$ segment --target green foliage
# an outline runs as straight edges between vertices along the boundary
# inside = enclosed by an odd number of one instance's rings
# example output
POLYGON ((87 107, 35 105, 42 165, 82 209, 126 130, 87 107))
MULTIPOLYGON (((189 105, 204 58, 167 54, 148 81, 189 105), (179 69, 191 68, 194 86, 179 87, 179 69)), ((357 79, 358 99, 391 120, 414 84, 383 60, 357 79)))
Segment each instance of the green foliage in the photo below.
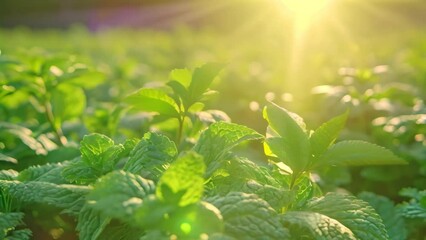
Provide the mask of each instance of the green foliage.
POLYGON ((86 198, 90 207, 104 214, 104 215, 120 219, 127 219, 134 211, 138 207, 143 203, 143 199, 147 197, 150 194, 154 193, 155 189, 154 183, 139 176, 128 172, 118 171, 114 171, 102 177, 94 184, 93 189, 87 196, 86 198))
POLYGON ((20 236, 22 236, 21 240, 22 239, 30 239, 31 233, 28 229, 22 230, 15 230, 16 226, 22 225, 23 221, 24 213, 20 212, 16 212, 4 213, 0 212, 0 238, 3 239, 18 239, 15 237, 20 236))
POLYGON ((344 127, 346 120, 348 116, 348 112, 345 113, 334 118, 330 120, 323 124, 313 132, 310 138, 310 145, 312 149, 312 156, 319 156, 323 154, 336 140, 344 127))
MULTIPOLYGON (((388 235, 380 217, 369 204, 352 196, 347 196, 333 193, 329 193, 323 197, 311 199, 301 210, 304 211, 319 213, 337 221, 350 230, 349 234, 353 234, 354 239, 388 239, 388 235)), ((343 232, 347 233, 349 232, 345 231, 343 232)))
POLYGON ((310 149, 309 139, 307 134, 305 125, 302 118, 272 103, 264 108, 264 118, 268 121, 270 129, 270 136, 267 136, 265 143, 265 151, 266 155, 272 156, 276 157, 288 165, 293 170, 294 174, 298 174, 304 170, 308 165, 310 149))
POLYGON ((218 122, 213 124, 207 129, 202 133, 197 143, 194 147, 194 151, 202 155, 207 166, 207 175, 209 175, 215 170, 219 167, 220 162, 224 159, 230 150, 239 144, 244 141, 261 139, 262 135, 249 128, 245 126, 230 123, 222 122, 218 122))
POLYGON ((341 165, 354 166, 369 165, 373 165, 398 164, 406 164, 406 162, 398 157, 397 157, 390 151, 382 147, 369 143, 362 141, 352 140, 350 141, 344 141, 337 143, 328 149, 318 160, 319 164, 341 165))
POLYGON ((413 218, 426 219, 426 190, 422 190, 420 191, 416 189, 410 188, 405 188, 400 191, 400 195, 405 197, 409 197, 410 201, 402 205, 402 211, 404 216, 408 218, 413 218))
POLYGON ((91 134, 84 137, 81 143, 80 152, 81 150, 81 158, 74 161, 62 170, 62 175, 67 181, 83 184, 91 183, 101 176, 113 170, 125 151, 125 149, 122 144, 114 145, 114 141, 104 135, 98 134, 91 134))
MULTIPOLYGON (((116 93, 115 102, 123 100, 134 109, 126 109, 124 105, 111 103, 102 104, 91 98, 89 92, 104 81, 102 74, 74 63, 66 57, 53 56, 44 58, 36 54, 34 58, 0 65, 8 71, 0 75, 0 80, 10 85, 30 84, 21 91, 25 97, 34 96, 34 107, 38 109, 34 122, 44 122, 45 126, 38 128, 32 123, 20 124, 1 122, 0 147, 8 145, 6 152, 0 156, 1 164, 9 164, 17 170, 0 170, 0 189, 3 239, 28 239, 31 232, 23 226, 24 218, 38 220, 47 210, 55 220, 46 220, 47 229, 54 229, 54 221, 60 222, 59 227, 75 234, 74 227, 80 239, 203 239, 387 239, 388 234, 396 232, 391 221, 383 222, 375 210, 365 202, 352 196, 333 193, 323 194, 314 177, 315 171, 339 165, 349 166, 395 164, 405 163, 390 151, 376 145, 357 140, 336 142, 350 113, 342 114, 328 121, 314 131, 308 130, 302 117, 270 102, 262 111, 268 125, 265 136, 247 126, 230 123, 228 115, 216 110, 203 111, 205 100, 214 93, 208 89, 224 65, 216 63, 205 64, 191 71, 187 69, 175 69, 170 74, 170 81, 155 88, 149 85, 126 97, 124 93, 116 93), (100 110, 104 119, 86 118, 87 127, 77 120, 77 125, 70 124, 72 120, 78 119, 87 111, 100 110), (256 146, 242 144, 250 140, 264 140, 264 154, 273 161, 267 162, 256 146), (89 132, 93 124, 105 121, 105 126, 96 127, 113 136, 89 132), (21 159, 26 159, 27 154, 38 161, 21 166, 21 159), (25 147, 27 152, 21 155, 12 146, 25 147), (80 157, 75 154, 78 145, 80 157), (19 80, 21 74, 27 80, 19 80), (128 124, 132 127, 121 127, 128 124)), ((404 217, 422 218, 423 214, 413 213, 413 208, 423 207, 424 199, 421 191, 407 191, 403 194, 415 199, 401 206, 404 217)), ((381 215, 392 220, 378 206, 384 206, 396 212, 394 205, 385 200, 364 194, 360 195, 373 205, 381 215)))
POLYGON ((65 185, 58 185, 46 182, 35 182, 22 183, 18 181, 14 181, 0 180, 0 188, 14 198, 24 205, 29 206, 34 203, 38 203, 50 205, 60 208, 66 213, 77 215, 84 203, 84 196, 88 193, 90 188, 85 186, 65 185))
POLYGON ((357 196, 361 199, 369 203, 373 207, 383 220, 388 234, 390 239, 395 239, 393 240, 402 239, 407 239, 407 233, 404 219, 401 210, 397 208, 393 202, 387 198, 382 196, 377 195, 373 193, 366 192, 362 192, 357 196))
POLYGON ((193 152, 188 152, 178 158, 164 173, 159 180, 156 194, 159 199, 165 202, 169 202, 171 204, 176 204, 182 207, 196 203, 200 200, 204 190, 204 180, 203 176, 205 171, 205 165, 202 156, 193 152))
POLYGON ((165 136, 155 133, 150 132, 145 134, 141 140, 133 149, 130 153, 130 156, 123 169, 128 172, 141 174, 143 176, 150 179, 157 181, 161 175, 168 167, 171 162, 176 159, 177 153, 176 145, 165 136))
POLYGON ((78 223, 76 229, 79 233, 79 239, 84 240, 88 240, 97 239, 105 228, 111 219, 105 215, 97 213, 97 211, 86 205, 80 210, 78 217, 78 223))
POLYGON ((266 201, 253 194, 247 194, 239 192, 232 192, 223 197, 214 197, 208 200, 222 212, 225 224, 225 233, 236 238, 251 239, 277 239, 288 238, 289 236, 288 230, 281 225, 278 214, 272 209, 266 201))
MULTIPOLYGON (((171 88, 172 94, 163 89, 143 88, 133 94, 126 97, 125 101, 133 107, 139 110, 160 114, 160 119, 163 120, 171 118, 177 118, 179 125, 176 135, 176 142, 179 144, 183 135, 185 120, 194 116, 202 117, 196 113, 201 113, 204 106, 203 102, 207 96, 211 95, 214 91, 209 91, 208 88, 216 76, 223 67, 222 64, 214 63, 209 63, 195 69, 192 73, 187 69, 175 69, 170 74, 170 80, 166 85, 171 88)), ((195 121, 191 120, 191 124, 196 125, 195 121)))
POLYGON ((126 98, 126 102, 130 104, 139 110, 150 112, 155 112, 165 116, 177 118, 179 117, 179 108, 175 101, 164 92, 160 90, 154 89, 142 89, 137 92, 131 95, 126 98))
POLYGON ((292 235, 297 236, 297 239, 352 239, 352 240, 357 239, 351 231, 351 230, 338 221, 325 215, 319 213, 313 212, 296 211, 292 211, 287 213, 283 216, 282 221, 284 225, 291 229, 292 235))
POLYGON ((62 176, 62 172, 64 168, 69 164, 67 163, 58 163, 54 164, 49 164, 34 166, 32 166, 20 172, 16 179, 22 182, 36 181, 43 182, 48 182, 56 184, 66 184, 67 182, 62 176))

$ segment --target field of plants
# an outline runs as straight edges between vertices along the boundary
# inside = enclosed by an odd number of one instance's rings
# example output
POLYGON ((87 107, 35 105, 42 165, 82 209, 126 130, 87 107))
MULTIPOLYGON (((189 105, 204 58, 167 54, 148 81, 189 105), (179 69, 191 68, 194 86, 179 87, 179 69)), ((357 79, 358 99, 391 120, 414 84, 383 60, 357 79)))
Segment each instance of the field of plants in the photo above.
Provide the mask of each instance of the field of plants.
POLYGON ((426 238, 426 29, 416 24, 381 27, 380 22, 364 27, 370 19, 363 19, 344 30, 327 21, 301 22, 263 20, 265 13, 246 25, 231 30, 220 24, 209 27, 176 26, 165 29, 147 28, 141 29, 115 28, 92 31, 80 24, 63 29, 0 28, 0 239, 16 240, 35 239, 129 240, 168 239, 201 240, 264 239, 386 239, 397 240, 426 238))

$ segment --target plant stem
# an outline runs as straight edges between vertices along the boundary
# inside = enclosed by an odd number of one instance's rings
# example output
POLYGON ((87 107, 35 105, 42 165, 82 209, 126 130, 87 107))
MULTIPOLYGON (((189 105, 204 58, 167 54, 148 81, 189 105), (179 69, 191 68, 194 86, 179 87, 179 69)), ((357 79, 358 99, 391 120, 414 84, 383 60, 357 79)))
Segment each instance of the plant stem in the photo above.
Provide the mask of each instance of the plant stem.
POLYGON ((296 173, 298 174, 292 174, 292 178, 291 180, 290 187, 289 185, 290 190, 294 190, 293 189, 295 185, 296 181, 298 178, 300 174, 301 173, 296 173))
POLYGON ((183 133, 183 126, 185 118, 185 115, 184 115, 180 118, 178 118, 179 123, 179 127, 177 136, 176 143, 178 145, 180 144, 183 133))
POLYGON ((62 146, 64 146, 67 142, 67 140, 63 133, 61 128, 60 127, 56 127, 54 119, 54 117, 51 104, 50 103, 48 100, 45 100, 44 103, 46 118, 47 116, 48 121, 52 128, 58 140, 58 143, 62 146))

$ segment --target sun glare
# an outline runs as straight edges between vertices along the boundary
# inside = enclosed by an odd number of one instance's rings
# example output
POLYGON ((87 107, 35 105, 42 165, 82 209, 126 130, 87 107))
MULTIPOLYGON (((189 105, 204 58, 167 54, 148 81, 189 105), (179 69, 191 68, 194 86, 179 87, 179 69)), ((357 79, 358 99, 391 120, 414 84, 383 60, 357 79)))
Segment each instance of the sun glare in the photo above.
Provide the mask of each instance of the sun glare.
POLYGON ((330 0, 282 0, 285 6, 298 18, 310 18, 314 16, 319 13, 322 9, 324 9, 327 4, 330 0))

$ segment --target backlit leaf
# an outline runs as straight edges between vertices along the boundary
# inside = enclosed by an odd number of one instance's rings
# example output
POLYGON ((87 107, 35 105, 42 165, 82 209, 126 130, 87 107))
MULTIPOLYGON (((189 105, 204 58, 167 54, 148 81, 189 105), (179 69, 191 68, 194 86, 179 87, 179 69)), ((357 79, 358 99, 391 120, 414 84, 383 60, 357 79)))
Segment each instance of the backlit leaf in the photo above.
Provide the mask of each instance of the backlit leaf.
POLYGON ((88 195, 87 198, 90 207, 108 216, 116 218, 125 219, 131 216, 134 210, 142 204, 144 198, 155 191, 155 186, 153 182, 128 172, 120 171, 114 171, 102 177, 94 184, 93 189, 88 195))
POLYGON ((267 138, 265 142, 268 146, 268 150, 275 154, 280 160, 291 168, 293 172, 301 172, 307 167, 310 156, 310 145, 308 137, 305 131, 305 125, 303 121, 300 117, 273 103, 272 103, 265 107, 263 112, 264 118, 268 121, 270 128, 276 132, 280 137, 275 137, 267 138))
POLYGON ((144 136, 134 149, 131 151, 129 159, 122 170, 132 172, 130 173, 140 174, 143 169, 143 176, 154 180, 158 180, 161 175, 168 167, 171 162, 176 158, 177 154, 177 149, 174 143, 164 135, 148 132, 144 136))
POLYGON ((406 162, 395 155, 389 150, 374 144, 362 141, 356 140, 351 140, 349 141, 344 141, 337 143, 328 149, 318 160, 318 164, 323 165, 337 165, 352 166, 375 165, 383 165, 402 164, 406 164, 406 162))
POLYGON ((202 156, 194 152, 187 152, 170 165, 170 166, 163 174, 159 181, 156 194, 160 200, 168 202, 170 201, 173 203, 180 206, 184 206, 198 202, 201 198, 204 190, 204 180, 203 176, 205 171, 205 165, 202 156))
POLYGON ((348 116, 348 112, 345 113, 334 118, 321 125, 319 128, 314 131, 310 138, 310 142, 312 154, 316 157, 318 157, 326 151, 328 147, 332 145, 337 138, 340 132, 343 128, 345 123, 348 116))
POLYGON ((209 198, 208 201, 217 207, 220 211, 225 222, 225 234, 229 235, 238 239, 256 240, 259 239, 289 239, 289 233, 287 229, 283 227, 279 220, 279 215, 271 208, 267 202, 257 196, 257 195, 238 192, 232 192, 224 196, 217 196, 209 198))
MULTIPOLYGON (((354 235, 356 239, 364 240, 375 239, 379 240, 381 239, 386 240, 388 237, 385 227, 380 217, 369 204, 352 196, 334 193, 330 193, 322 197, 313 199, 307 203, 303 209, 306 212, 316 213, 327 216, 327 217, 335 220, 350 230, 354 235)), ((339 232, 343 231, 342 227, 337 225, 335 226, 340 228, 339 232)), ((320 225, 319 227, 327 227, 327 225, 320 225)))
POLYGON ((161 90, 153 89, 142 89, 137 92, 126 97, 125 101, 137 109, 144 111, 151 112, 155 112, 165 116, 174 117, 180 117, 179 113, 180 111, 178 106, 174 100, 169 96, 161 90))

